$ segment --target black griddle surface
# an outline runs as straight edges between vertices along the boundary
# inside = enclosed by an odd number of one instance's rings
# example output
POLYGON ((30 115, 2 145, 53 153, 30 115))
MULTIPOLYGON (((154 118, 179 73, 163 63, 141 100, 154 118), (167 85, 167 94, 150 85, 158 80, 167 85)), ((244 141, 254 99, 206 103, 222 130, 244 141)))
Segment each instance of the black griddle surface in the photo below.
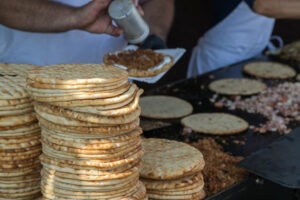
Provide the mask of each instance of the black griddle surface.
POLYGON ((300 128, 297 128, 287 135, 282 137, 272 144, 254 153, 246 158, 237 165, 244 168, 247 169, 246 170, 264 178, 272 181, 285 187, 291 188, 300 189, 300 128))
MULTIPOLYGON (((248 121, 249 125, 258 125, 266 120, 264 117, 258 114, 252 114, 239 110, 231 111, 225 108, 219 109, 214 107, 212 103, 208 100, 215 94, 206 87, 211 81, 223 78, 250 78, 257 79, 255 78, 244 74, 242 70, 244 65, 250 62, 261 61, 275 61, 287 64, 290 64, 273 57, 262 56, 253 59, 220 69, 194 78, 179 81, 151 90, 146 90, 145 95, 166 95, 175 96, 186 100, 192 104, 194 109, 193 113, 204 112, 227 112, 238 116, 248 121)), ((284 135, 274 132, 268 132, 264 134, 255 133, 249 129, 243 133, 235 135, 223 136, 214 136, 196 133, 194 132, 187 134, 183 134, 184 127, 180 124, 180 119, 177 120, 158 120, 161 121, 165 121, 171 123, 171 126, 166 127, 144 132, 144 136, 147 137, 163 138, 181 141, 189 143, 197 141, 199 139, 207 137, 213 137, 217 142, 223 146, 225 151, 237 156, 242 156, 246 157, 259 150, 271 144, 284 135), (244 141, 244 144, 239 143, 244 141)), ((261 80, 269 86, 274 86, 286 81, 295 82, 295 78, 291 79, 285 80, 261 80)), ((292 123, 290 128, 294 129, 300 127, 300 123, 292 123)), ((227 192, 234 191, 234 187, 239 187, 241 183, 225 191, 227 192)), ((299 67, 291 65, 299 74, 299 67)), ((215 196, 221 195, 224 191, 215 196)), ((212 200, 216 198, 208 198, 212 200)))
MULTIPOLYGON (((209 100, 215 93, 211 92, 207 87, 211 81, 223 78, 255 78, 244 74, 242 71, 243 66, 247 63, 257 61, 274 61, 274 58, 264 56, 253 59, 227 67, 190 79, 183 80, 152 90, 145 92, 145 95, 166 95, 175 96, 186 100, 192 104, 194 109, 193 113, 204 112, 227 112, 238 116, 246 120, 251 125, 258 125, 266 120, 264 117, 258 114, 252 114, 239 110, 232 111, 225 108, 219 109, 214 107, 214 106, 209 100)), ((268 132, 264 134, 255 133, 249 129, 243 133, 229 136, 214 136, 196 133, 195 132, 186 135, 182 135, 183 129, 184 128, 180 123, 180 119, 177 120, 160 120, 163 121, 170 122, 172 125, 168 127, 150 131, 145 131, 144 136, 147 137, 157 137, 161 138, 174 139, 179 141, 192 142, 204 137, 211 137, 216 138, 225 150, 235 155, 243 156, 245 157, 275 141, 283 135, 275 132, 268 132), (245 142, 244 146, 240 141, 245 142)), ((273 86, 286 81, 296 82, 294 78, 287 80, 261 80, 270 86, 273 86)), ((295 128, 300 126, 300 123, 293 123, 290 128, 295 128)))

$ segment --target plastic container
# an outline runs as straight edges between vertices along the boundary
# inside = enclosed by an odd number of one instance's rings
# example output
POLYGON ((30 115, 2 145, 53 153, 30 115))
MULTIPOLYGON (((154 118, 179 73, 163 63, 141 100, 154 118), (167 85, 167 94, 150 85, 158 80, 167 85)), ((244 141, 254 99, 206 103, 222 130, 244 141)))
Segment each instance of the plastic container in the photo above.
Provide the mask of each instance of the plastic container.
POLYGON ((132 1, 133 0, 113 0, 109 7, 109 13, 110 17, 114 20, 119 27, 123 28, 125 40, 127 40, 129 43, 136 44, 143 42, 149 34, 149 27, 148 25, 141 16, 132 1))

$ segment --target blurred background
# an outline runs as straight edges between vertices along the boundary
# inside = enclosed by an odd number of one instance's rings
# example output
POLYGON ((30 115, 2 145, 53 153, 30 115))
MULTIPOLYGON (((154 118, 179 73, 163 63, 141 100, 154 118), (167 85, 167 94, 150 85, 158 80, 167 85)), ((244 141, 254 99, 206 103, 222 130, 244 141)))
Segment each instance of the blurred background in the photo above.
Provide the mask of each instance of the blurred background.
MULTIPOLYGON (((175 0, 176 7, 175 14, 174 22, 169 35, 167 43, 169 48, 173 48, 180 47, 185 48, 187 51, 180 61, 154 86, 157 86, 172 82, 177 80, 184 79, 186 74, 188 62, 193 48, 196 44, 199 37, 203 35, 205 31, 209 29, 212 22, 213 14, 214 14, 210 0, 191 0, 187 1, 179 0, 175 0)), ((283 40, 285 44, 289 43, 296 40, 300 39, 300 20, 277 20, 273 34, 280 36, 283 40)))

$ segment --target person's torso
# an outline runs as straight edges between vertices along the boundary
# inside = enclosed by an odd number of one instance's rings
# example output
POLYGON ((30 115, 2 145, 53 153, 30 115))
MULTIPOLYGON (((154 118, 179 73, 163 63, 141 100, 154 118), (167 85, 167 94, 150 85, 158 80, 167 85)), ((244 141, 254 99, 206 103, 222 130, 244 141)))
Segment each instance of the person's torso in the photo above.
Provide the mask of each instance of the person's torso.
MULTIPOLYGON (((227 51, 233 50, 232 51, 236 52, 240 49, 244 54, 253 49, 260 49, 268 44, 272 33, 275 20, 255 13, 251 7, 251 0, 228 0, 227 3, 228 3, 227 8, 224 8, 223 12, 219 14, 215 14, 222 16, 216 24, 208 31, 204 35, 203 40, 204 40, 213 45, 223 48, 228 47, 227 51)), ((221 0, 214 0, 214 2, 219 2, 222 6, 225 3, 220 3, 221 0)), ((220 7, 217 9, 221 9, 220 7)))
MULTIPOLYGON (((124 48, 128 43, 121 36, 117 38, 104 34, 93 34, 80 30, 76 30, 60 33, 35 33, 19 31, 0 25, 0 62, 15 63, 24 63, 42 65, 46 65, 62 63, 102 63, 102 59, 105 53, 115 50, 124 48)), ((56 0, 54 1, 76 7, 84 5, 91 0, 56 0)))
MULTIPOLYGON (((229 13, 209 30, 199 39, 198 44, 194 49, 193 54, 190 60, 189 67, 188 78, 196 74, 196 73, 200 74, 244 60, 256 56, 261 53, 264 48, 266 47, 270 40, 274 24, 274 19, 265 17, 254 13, 245 1, 241 1, 229 13)), ((225 1, 228 2, 235 2, 235 0, 225 1)))
POLYGON ((244 1, 250 7, 254 6, 253 5, 254 0, 225 0, 227 1, 221 0, 212 0, 211 2, 214 14, 213 19, 211 26, 213 26, 217 24, 223 20, 224 19, 240 5, 240 3, 244 1))

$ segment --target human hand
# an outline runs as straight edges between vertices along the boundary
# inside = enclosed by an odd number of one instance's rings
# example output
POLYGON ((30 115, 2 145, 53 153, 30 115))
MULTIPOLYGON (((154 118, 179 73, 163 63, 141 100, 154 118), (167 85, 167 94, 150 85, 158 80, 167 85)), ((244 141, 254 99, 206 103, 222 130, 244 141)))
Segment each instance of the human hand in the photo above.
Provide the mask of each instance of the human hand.
POLYGON ((115 26, 112 24, 112 20, 108 14, 108 7, 110 3, 113 0, 94 0, 82 7, 78 8, 77 12, 77 16, 82 28, 81 29, 85 30, 92 33, 105 33, 116 37, 122 34, 123 30, 119 27, 115 26))
POLYGON ((137 9, 140 15, 143 16, 144 16, 144 12, 141 6, 139 5, 137 0, 132 0, 132 1, 137 9))
MULTIPOLYGON (((81 25, 82 29, 92 33, 105 33, 114 36, 118 36, 122 34, 123 33, 123 29, 112 24, 112 20, 108 13, 108 7, 112 0, 94 0, 82 7, 80 7, 77 11, 77 15, 79 19, 79 23, 83 24, 81 25)), ((136 6, 139 12, 143 17, 144 13, 140 5, 138 4, 136 0, 133 0, 134 5, 136 6)))

